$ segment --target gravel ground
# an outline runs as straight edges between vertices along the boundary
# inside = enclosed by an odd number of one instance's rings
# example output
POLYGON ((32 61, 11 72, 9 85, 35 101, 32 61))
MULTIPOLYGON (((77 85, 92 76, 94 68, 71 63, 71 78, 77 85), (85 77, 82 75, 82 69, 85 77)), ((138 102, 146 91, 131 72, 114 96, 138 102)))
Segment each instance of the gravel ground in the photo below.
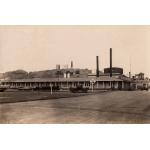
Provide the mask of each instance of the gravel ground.
MULTIPOLYGON (((78 124, 78 123, 83 124, 88 124, 111 123, 136 123, 140 124, 145 123, 150 123, 150 92, 144 91, 115 91, 113 92, 96 93, 92 95, 78 95, 78 97, 72 97, 56 99, 43 100, 24 102, 12 103, 0 104, 0 123, 27 123, 31 124, 42 123, 46 124, 51 123, 61 123, 61 124, 65 123, 78 124)), ((5 96, 0 94, 2 100, 4 100, 6 96, 8 100, 10 95, 5 93, 5 96)), ((20 96, 19 99, 25 98, 20 96)), ((27 97, 32 95, 29 94, 27 97)), ((44 92, 43 95, 44 97, 44 92)))

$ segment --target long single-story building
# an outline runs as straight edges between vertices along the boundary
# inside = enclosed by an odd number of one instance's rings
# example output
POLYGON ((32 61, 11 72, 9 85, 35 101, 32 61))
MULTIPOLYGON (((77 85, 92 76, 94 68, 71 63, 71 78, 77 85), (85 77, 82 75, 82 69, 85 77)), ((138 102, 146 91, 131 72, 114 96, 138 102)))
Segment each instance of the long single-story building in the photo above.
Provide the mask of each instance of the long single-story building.
POLYGON ((1 81, 1 85, 5 86, 9 86, 11 88, 28 87, 34 88, 35 87, 43 87, 58 86, 63 89, 64 88, 77 87, 75 86, 81 85, 84 87, 94 88, 95 90, 98 89, 117 89, 119 90, 124 89, 128 89, 130 86, 131 81, 126 79, 127 78, 123 79, 114 77, 104 76, 100 76, 102 77, 96 77, 78 78, 46 78, 48 79, 42 78, 24 79, 11 79, 3 80, 1 81))

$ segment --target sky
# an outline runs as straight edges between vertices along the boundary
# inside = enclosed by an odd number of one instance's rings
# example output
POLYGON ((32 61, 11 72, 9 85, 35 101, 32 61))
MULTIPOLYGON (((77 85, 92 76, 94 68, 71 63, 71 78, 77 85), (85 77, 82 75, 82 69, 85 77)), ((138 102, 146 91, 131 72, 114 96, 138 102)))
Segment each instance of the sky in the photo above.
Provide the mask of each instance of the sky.
POLYGON ((74 63, 74 68, 86 68, 94 70, 96 69, 96 56, 99 56, 100 65, 100 69, 102 72, 105 67, 109 67, 109 49, 112 48, 113 52, 113 67, 122 67, 124 70, 124 74, 128 74, 131 69, 132 74, 135 74, 141 72, 145 73, 146 76, 150 77, 150 36, 150 26, 100 26, 102 25, 96 26, 92 25, 92 26, 51 26, 12 26, 10 25, 6 26, 0 26, 0 73, 13 70, 22 69, 28 71, 33 71, 54 69, 56 66, 56 64, 60 64, 61 68, 67 64, 70 66, 71 59, 74 63))

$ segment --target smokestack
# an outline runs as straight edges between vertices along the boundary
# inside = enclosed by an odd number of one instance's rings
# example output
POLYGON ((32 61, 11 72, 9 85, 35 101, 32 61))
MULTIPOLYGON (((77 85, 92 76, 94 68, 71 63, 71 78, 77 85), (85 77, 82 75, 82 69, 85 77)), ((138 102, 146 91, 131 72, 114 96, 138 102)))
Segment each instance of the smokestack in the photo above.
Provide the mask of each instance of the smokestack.
POLYGON ((112 48, 110 48, 110 77, 112 77, 112 48))
POLYGON ((60 70, 60 64, 57 64, 56 67, 57 70, 60 70))
POLYGON ((96 56, 96 77, 99 77, 99 58, 100 57, 96 56))
POLYGON ((73 68, 73 61, 71 61, 71 68, 73 68))
POLYGON ((131 72, 129 72, 129 78, 131 78, 131 72))

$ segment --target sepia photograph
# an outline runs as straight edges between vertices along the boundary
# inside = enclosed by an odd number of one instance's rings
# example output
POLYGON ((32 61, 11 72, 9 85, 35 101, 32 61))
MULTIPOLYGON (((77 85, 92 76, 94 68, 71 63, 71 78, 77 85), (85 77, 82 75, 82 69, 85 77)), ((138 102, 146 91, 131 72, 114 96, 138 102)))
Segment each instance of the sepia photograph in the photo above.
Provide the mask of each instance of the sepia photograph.
POLYGON ((105 150, 150 150, 149 140, 150 124, 150 18, 149 0, 140 0, 136 1, 128 0, 123 1, 117 0, 39 0, 0 0, 0 142, 1 140, 0 148, 4 150, 26 150, 30 149, 43 150, 105 150))
POLYGON ((150 124, 150 79, 150 25, 1 25, 0 28, 0 124, 150 124))

